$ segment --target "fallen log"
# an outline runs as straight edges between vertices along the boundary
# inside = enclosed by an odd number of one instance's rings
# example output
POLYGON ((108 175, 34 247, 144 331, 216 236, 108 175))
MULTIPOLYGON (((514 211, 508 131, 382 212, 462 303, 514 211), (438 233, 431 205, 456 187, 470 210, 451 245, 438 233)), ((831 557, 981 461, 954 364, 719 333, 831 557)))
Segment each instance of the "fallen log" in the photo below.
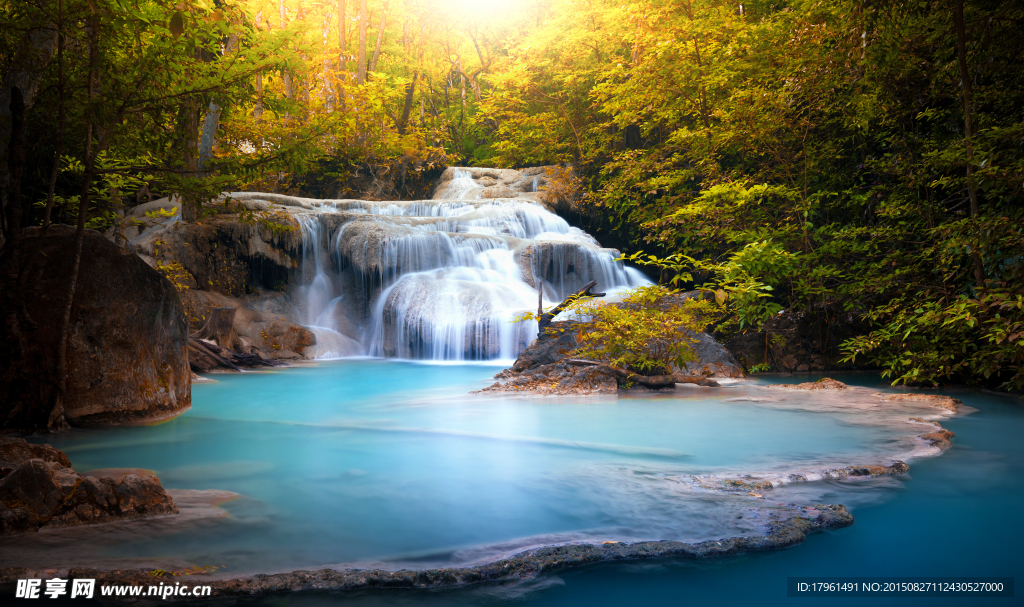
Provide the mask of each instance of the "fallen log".
POLYGON ((205 373, 220 366, 218 362, 207 352, 201 350, 194 345, 189 343, 187 347, 187 355, 190 368, 194 373, 205 373))
POLYGON ((194 337, 189 337, 189 345, 190 351, 196 351, 212 359, 223 367, 232 369, 236 371, 242 371, 238 366, 213 352, 211 344, 206 343, 201 340, 194 337))
POLYGON ((598 283, 592 280, 575 293, 567 297, 550 311, 542 315, 538 321, 539 331, 542 332, 547 328, 558 314, 565 310, 572 301, 582 296, 597 297, 604 297, 607 293, 595 293, 591 291, 598 283))
POLYGON ((188 346, 190 366, 194 372, 203 373, 218 368, 224 368, 241 371, 241 367, 279 367, 288 366, 287 363, 263 358, 257 353, 241 354, 205 340, 199 339, 193 336, 189 340, 188 346))

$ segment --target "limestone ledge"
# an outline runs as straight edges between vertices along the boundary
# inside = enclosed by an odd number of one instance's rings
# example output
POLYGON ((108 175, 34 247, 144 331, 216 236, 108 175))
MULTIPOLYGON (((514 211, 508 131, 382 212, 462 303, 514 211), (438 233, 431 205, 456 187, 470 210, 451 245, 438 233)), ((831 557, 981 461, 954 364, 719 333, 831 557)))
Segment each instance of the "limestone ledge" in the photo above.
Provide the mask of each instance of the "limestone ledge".
MULTIPOLYGON (((383 588, 408 589, 450 588, 481 583, 528 579, 541 574, 599 562, 667 558, 703 559, 791 547, 804 541, 809 534, 852 525, 854 518, 843 505, 818 505, 799 509, 799 514, 786 520, 766 522, 763 534, 690 543, 671 541, 576 543, 532 549, 498 561, 472 567, 398 571, 346 569, 299 570, 288 573, 263 574, 227 579, 214 579, 201 575, 189 576, 193 584, 209 584, 212 588, 212 598, 239 597, 289 592, 328 590, 358 590, 383 588)), ((10 567, 0 569, 0 594, 12 594, 17 579, 37 577, 87 578, 96 579, 99 586, 112 584, 149 586, 158 580, 146 569, 102 571, 91 569, 78 569, 38 571, 10 567)), ((167 597, 173 601, 179 597, 167 597)))
MULTIPOLYGON (((954 414, 958 413, 963 405, 962 401, 945 395, 912 393, 898 393, 890 394, 874 393, 883 402, 916 402, 926 406, 942 409, 954 414)), ((934 431, 919 436, 919 438, 942 451, 951 447, 950 440, 956 435, 951 431, 945 429, 939 423, 932 420, 927 420, 919 418, 909 418, 910 421, 932 426, 934 431)), ((766 386, 767 388, 797 391, 816 390, 845 390, 850 388, 846 384, 830 378, 824 378, 815 382, 808 382, 797 384, 774 384, 766 386)))

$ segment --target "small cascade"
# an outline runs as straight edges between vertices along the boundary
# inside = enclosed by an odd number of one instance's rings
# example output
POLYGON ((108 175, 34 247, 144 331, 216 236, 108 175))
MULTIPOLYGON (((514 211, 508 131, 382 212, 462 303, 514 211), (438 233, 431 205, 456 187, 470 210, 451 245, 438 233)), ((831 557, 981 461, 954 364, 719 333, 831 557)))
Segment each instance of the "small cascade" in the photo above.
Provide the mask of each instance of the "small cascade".
POLYGON ((326 253, 326 232, 322 216, 324 212, 336 213, 336 206, 325 206, 316 214, 296 215, 302 235, 302 258, 300 269, 303 282, 297 289, 296 317, 316 335, 316 343, 307 354, 313 358, 337 358, 364 355, 365 350, 358 337, 346 335, 337 330, 334 311, 345 305, 345 293, 332 266, 328 266, 329 257, 326 253))
MULTIPOLYGON (((470 169, 448 169, 432 200, 379 202, 365 201, 333 201, 313 205, 312 212, 296 213, 302 233, 299 272, 301 283, 292 291, 296 317, 317 334, 316 356, 329 357, 365 354, 375 356, 454 361, 515 358, 537 334, 535 321, 511 322, 517 315, 536 309, 539 290, 547 307, 595 279, 602 291, 613 291, 648 283, 642 275, 617 261, 618 251, 602 248, 593 237, 570 225, 536 200, 537 178, 519 180, 521 194, 515 198, 482 198, 480 194, 498 188, 516 193, 503 183, 485 176, 478 181, 470 169)), ((503 171, 509 181, 516 178, 515 171, 503 171)))
POLYGON ((449 199, 456 200, 472 198, 480 199, 479 194, 471 195, 472 192, 480 187, 473 178, 471 172, 465 169, 457 168, 453 170, 452 178, 448 181, 440 186, 434 197, 436 199, 449 199))

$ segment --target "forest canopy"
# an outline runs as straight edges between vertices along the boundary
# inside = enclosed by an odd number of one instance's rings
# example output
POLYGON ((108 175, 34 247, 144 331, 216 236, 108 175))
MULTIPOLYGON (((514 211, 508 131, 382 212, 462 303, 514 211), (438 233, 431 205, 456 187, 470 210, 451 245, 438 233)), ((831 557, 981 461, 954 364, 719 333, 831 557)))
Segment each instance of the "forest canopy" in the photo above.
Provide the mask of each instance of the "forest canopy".
POLYGON ((884 367, 893 380, 916 384, 963 382, 1024 389, 1024 305, 1022 187, 1024 180, 1024 7, 993 0, 777 2, 554 0, 487 2, 428 0, 5 0, 0 31, 0 65, 5 66, 0 112, 4 241, 22 226, 64 222, 106 229, 134 205, 172 193, 184 199, 186 221, 201 216, 205 203, 223 191, 264 190, 318 197, 424 198, 442 168, 453 165, 517 167, 557 164, 570 169, 562 185, 573 218, 628 255, 658 267, 665 282, 715 291, 731 309, 733 331, 758 330, 783 309, 862 328, 837 346, 848 360, 884 367))

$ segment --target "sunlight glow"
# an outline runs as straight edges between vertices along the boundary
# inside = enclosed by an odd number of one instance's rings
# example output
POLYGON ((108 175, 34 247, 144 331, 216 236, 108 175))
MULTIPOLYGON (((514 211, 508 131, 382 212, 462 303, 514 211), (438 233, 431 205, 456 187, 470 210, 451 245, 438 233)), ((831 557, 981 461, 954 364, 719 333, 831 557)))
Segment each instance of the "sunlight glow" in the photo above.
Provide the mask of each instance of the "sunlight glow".
POLYGON ((444 5, 452 14, 468 20, 479 21, 486 21, 503 17, 510 12, 522 8, 521 0, 447 0, 444 5))

